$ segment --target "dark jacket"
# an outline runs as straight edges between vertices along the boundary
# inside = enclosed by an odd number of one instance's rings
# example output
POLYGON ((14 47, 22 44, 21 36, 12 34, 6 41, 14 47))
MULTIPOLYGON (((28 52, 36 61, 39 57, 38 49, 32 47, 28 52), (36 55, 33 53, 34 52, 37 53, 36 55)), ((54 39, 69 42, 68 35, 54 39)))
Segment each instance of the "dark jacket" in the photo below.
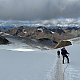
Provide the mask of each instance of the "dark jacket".
POLYGON ((64 57, 66 54, 69 54, 65 48, 63 48, 61 49, 61 53, 64 57))

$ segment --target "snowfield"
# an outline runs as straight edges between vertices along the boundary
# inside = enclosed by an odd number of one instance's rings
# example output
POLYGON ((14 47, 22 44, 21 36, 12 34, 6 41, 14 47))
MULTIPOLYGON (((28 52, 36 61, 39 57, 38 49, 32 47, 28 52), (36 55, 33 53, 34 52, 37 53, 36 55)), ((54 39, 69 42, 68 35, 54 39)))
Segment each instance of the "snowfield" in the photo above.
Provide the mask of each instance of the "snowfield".
POLYGON ((15 47, 11 45, 0 45, 0 80, 80 80, 80 43, 79 45, 80 40, 76 41, 72 41, 74 44, 70 46, 66 47, 66 48, 70 54, 69 56, 70 60, 70 64, 67 64, 65 59, 65 64, 62 64, 62 60, 61 58, 59 59, 56 54, 57 50, 61 50, 60 49, 46 50, 33 49, 28 47, 28 49, 26 49, 21 46, 17 45, 17 47, 15 47), (63 75, 63 71, 64 73, 64 78, 63 75), (60 79, 57 78, 61 77, 60 78, 60 79), (58 73, 59 72, 61 73, 58 73))
POLYGON ((24 52, 12 51, 4 50, 0 50, 0 80, 46 80, 47 74, 49 70, 50 70, 53 65, 54 63, 55 65, 56 55, 54 53, 54 51, 32 51, 34 52, 30 51, 24 52))

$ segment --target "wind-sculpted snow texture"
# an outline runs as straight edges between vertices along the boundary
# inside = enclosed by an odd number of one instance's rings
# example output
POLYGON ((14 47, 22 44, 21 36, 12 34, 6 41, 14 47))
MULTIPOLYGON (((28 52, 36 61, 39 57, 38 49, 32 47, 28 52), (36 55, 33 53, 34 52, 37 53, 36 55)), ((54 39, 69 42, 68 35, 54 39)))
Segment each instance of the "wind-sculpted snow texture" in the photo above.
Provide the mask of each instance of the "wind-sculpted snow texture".
POLYGON ((66 68, 65 76, 65 80, 80 80, 80 70, 78 69, 73 68, 72 66, 68 66, 67 70, 66 68))

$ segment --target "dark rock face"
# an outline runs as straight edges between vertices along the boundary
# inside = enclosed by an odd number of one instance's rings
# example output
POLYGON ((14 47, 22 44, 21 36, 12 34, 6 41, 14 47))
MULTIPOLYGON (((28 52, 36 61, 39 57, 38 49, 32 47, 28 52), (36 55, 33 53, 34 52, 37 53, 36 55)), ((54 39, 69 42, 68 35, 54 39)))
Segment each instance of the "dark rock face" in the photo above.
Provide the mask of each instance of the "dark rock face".
POLYGON ((59 34, 60 36, 62 33, 66 33, 65 32, 61 27, 57 27, 59 28, 48 29, 59 34))
POLYGON ((38 29, 42 29, 43 31, 44 32, 48 34, 52 34, 50 30, 45 27, 41 26, 40 26, 36 28, 38 29))
POLYGON ((54 46, 58 43, 57 42, 47 38, 42 38, 37 40, 39 41, 39 42, 44 45, 49 46, 54 46))
POLYGON ((1 36, 0 37, 0 44, 8 44, 9 42, 5 37, 1 36))

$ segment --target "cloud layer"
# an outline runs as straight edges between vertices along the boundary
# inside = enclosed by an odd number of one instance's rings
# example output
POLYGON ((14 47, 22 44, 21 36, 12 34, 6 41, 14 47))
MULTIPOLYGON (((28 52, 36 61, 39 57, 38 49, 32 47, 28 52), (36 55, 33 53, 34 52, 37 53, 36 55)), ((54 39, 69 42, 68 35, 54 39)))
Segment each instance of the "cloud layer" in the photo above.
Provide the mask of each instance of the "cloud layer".
POLYGON ((80 17, 80 0, 0 0, 0 19, 12 19, 17 20, 15 19, 20 20, 26 20, 39 19, 43 19, 58 18, 63 17, 76 18, 80 17))

